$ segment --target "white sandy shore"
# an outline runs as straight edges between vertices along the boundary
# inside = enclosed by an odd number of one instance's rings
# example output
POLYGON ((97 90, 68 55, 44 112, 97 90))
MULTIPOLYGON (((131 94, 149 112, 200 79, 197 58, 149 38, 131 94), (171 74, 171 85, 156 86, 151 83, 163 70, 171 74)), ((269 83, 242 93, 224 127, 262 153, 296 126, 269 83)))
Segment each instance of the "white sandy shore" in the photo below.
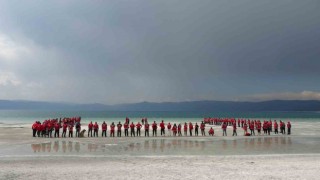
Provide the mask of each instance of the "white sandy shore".
POLYGON ((320 159, 319 155, 293 155, 279 156, 276 155, 272 156, 240 156, 208 157, 201 156, 183 157, 137 157, 115 158, 70 158, 66 159, 53 157, 34 159, 4 159, 0 160, 0 179, 88 179, 318 179, 320 167, 319 165, 320 159))
MULTIPOLYGON (((154 148, 154 138, 141 137, 137 138, 70 138, 63 139, 45 138, 32 138, 31 129, 27 128, 0 128, 0 179, 123 179, 317 179, 320 171, 320 158, 318 134, 305 136, 301 135, 302 130, 298 130, 299 135, 287 136, 282 137, 278 136, 273 139, 261 137, 251 137, 243 142, 243 136, 233 137, 221 137, 220 130, 217 137, 169 137, 159 138, 154 148), (310 142, 310 147, 317 147, 309 154, 305 154, 306 147, 300 151, 294 151, 294 148, 301 148, 300 139, 312 139, 306 145, 310 142), (226 155, 200 155, 212 147, 231 152, 226 155), (42 144, 40 152, 34 153, 32 147, 34 143, 42 144), (233 150, 235 152, 239 150, 248 151, 248 155, 232 155, 233 150), (113 152, 116 156, 105 156, 105 149, 119 151, 113 152), (252 155, 250 151, 259 151, 265 149, 264 154, 252 155), (286 150, 282 155, 273 153, 267 154, 277 148, 276 152, 286 150), (106 147, 107 144, 119 144, 120 148, 106 147), (66 144, 67 153, 62 152, 64 140, 66 144), (59 146, 56 154, 54 144, 58 140, 59 146), (77 152, 75 148, 77 141, 80 145, 81 149, 77 152), (164 149, 165 154, 158 155, 164 149), (165 140, 162 148, 161 139, 165 140), (146 150, 146 143, 151 148, 146 150), (211 142, 212 138, 219 140, 211 142), (286 151, 295 153, 289 155, 286 151), (184 149, 189 153, 183 154, 184 149), (90 148, 97 149, 92 152, 90 148), (236 145, 234 140, 239 140, 236 145), (141 155, 144 151, 147 155, 141 155), (128 152, 124 149, 128 147, 128 152), (123 151, 126 155, 122 156, 123 151), (201 142, 209 142, 208 144, 201 142)), ((318 133, 319 126, 310 130, 309 134, 318 133)), ((231 132, 231 127, 227 133, 231 132)))

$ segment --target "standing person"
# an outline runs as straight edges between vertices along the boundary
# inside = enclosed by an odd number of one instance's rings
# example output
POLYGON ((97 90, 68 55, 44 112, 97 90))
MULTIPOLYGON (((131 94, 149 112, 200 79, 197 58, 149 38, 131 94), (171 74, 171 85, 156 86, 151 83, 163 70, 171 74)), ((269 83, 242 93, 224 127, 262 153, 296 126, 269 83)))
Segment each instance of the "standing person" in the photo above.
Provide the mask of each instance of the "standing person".
POLYGON ((146 121, 144 126, 145 130, 145 137, 148 136, 149 138, 149 125, 146 121))
POLYGON ((153 124, 152 123, 153 136, 157 136, 157 125, 155 120, 153 124))
POLYGON ((52 137, 53 125, 50 120, 47 125, 48 138, 49 136, 51 138, 52 137))
POLYGON ((55 131, 54 137, 56 138, 57 136, 59 139, 59 134, 60 126, 57 122, 54 127, 55 131))
POLYGON ((114 137, 115 131, 115 126, 113 121, 112 124, 110 126, 110 137, 114 137))
POLYGON ((274 133, 277 134, 278 134, 278 124, 276 120, 274 120, 274 133))
POLYGON ((176 136, 177 132, 177 127, 175 123, 172 128, 173 134, 173 136, 176 136))
POLYGON ((267 121, 267 130, 269 136, 272 129, 272 122, 267 121))
POLYGON ((209 136, 213 136, 214 135, 214 131, 212 127, 211 128, 208 133, 209 133, 209 136))
POLYGON ((66 123, 64 123, 62 129, 63 127, 63 130, 62 137, 66 138, 66 133, 68 126, 68 124, 66 123))
POLYGON ((181 129, 181 124, 179 122, 178 129, 178 136, 182 136, 181 129))
POLYGON ((137 130, 137 136, 141 137, 139 136, 141 136, 141 131, 140 131, 142 126, 139 121, 136 126, 137 130))
POLYGON ((186 122, 185 121, 184 128, 184 136, 188 136, 187 135, 188 126, 186 122))
POLYGON ((223 136, 227 136, 227 131, 226 133, 227 125, 225 122, 222 124, 223 136))
POLYGON ((132 134, 135 138, 135 126, 133 122, 130 124, 131 136, 132 138, 132 134))
POLYGON ((171 126, 170 121, 167 126, 168 132, 169 132, 169 136, 171 136, 171 126))
POLYGON ((190 121, 189 124, 189 132, 190 136, 192 136, 193 126, 193 125, 190 121))
POLYGON ((94 131, 94 137, 96 137, 97 136, 98 138, 98 134, 99 126, 96 121, 93 127, 94 131))
POLYGON ((102 127, 102 137, 105 137, 103 136, 107 137, 107 132, 106 134, 107 128, 107 123, 106 125, 105 120, 102 124, 101 129, 102 127))
POLYGON ((202 136, 205 136, 205 124, 202 120, 202 122, 200 126, 202 136))
POLYGON ((37 129, 38 123, 36 122, 34 122, 32 126, 33 133, 33 137, 36 137, 37 129))
POLYGON ((124 129, 125 137, 128 137, 128 133, 129 125, 126 121, 124 124, 124 129))
MULTIPOLYGON (((121 137, 121 131, 122 125, 120 121, 117 126, 117 137, 121 137)), ((127 117, 128 120, 127 120, 129 123, 129 120, 127 117)))
POLYGON ((247 124, 245 121, 243 128, 244 132, 244 136, 245 135, 247 134, 247 127, 248 129, 247 124))
POLYGON ((80 122, 76 122, 76 137, 80 137, 81 126, 80 122))
POLYGON ((233 125, 233 135, 231 136, 237 136, 237 126, 235 122, 233 125))
POLYGON ((254 128, 254 123, 252 121, 251 124, 250 123, 249 128, 251 132, 251 136, 254 135, 255 135, 254 128))
POLYGON ((160 131, 161 135, 162 137, 162 135, 165 136, 165 125, 163 119, 162 122, 159 124, 160 126, 161 133, 160 131))
POLYGON ((196 122, 195 127, 195 136, 198 136, 198 132, 199 126, 196 122))
POLYGON ((88 125, 88 138, 90 133, 92 138, 92 133, 93 125, 92 120, 88 125))
POLYGON ((287 124, 287 130, 289 136, 291 133, 291 124, 289 120, 287 124))
POLYGON ((40 137, 42 132, 42 124, 38 121, 36 128, 37 132, 37 136, 40 137))
POLYGON ((73 125, 71 124, 68 126, 69 130, 68 128, 69 132, 69 137, 73 137, 73 125))
POLYGON ((142 125, 144 125, 144 121, 145 121, 143 117, 141 121, 142 123, 142 125))
POLYGON ((257 123, 257 130, 259 135, 261 135, 261 122, 259 120, 257 123))

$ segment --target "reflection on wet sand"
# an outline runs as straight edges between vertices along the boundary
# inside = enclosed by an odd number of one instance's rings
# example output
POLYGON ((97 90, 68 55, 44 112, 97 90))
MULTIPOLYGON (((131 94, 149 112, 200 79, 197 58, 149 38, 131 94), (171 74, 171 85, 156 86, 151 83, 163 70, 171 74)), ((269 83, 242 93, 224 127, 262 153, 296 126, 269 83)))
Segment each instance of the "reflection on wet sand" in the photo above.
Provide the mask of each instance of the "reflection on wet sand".
POLYGON ((188 153, 192 152, 200 154, 209 154, 218 153, 223 151, 232 153, 235 152, 263 151, 276 150, 286 147, 290 147, 292 143, 291 137, 258 137, 254 138, 249 138, 229 140, 223 139, 224 140, 210 139, 200 139, 196 140, 192 139, 150 139, 142 141, 112 144, 98 144, 91 142, 58 141, 34 144, 30 145, 34 153, 55 153, 60 152, 64 153, 79 152, 96 152, 112 154, 131 153, 144 154, 165 153, 188 153))

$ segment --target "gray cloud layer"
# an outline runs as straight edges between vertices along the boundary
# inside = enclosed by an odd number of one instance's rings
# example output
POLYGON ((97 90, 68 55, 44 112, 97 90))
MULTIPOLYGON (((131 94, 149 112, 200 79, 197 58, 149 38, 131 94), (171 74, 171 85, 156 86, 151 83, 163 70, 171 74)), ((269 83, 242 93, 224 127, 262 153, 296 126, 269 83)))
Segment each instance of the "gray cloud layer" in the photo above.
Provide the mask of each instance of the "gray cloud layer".
POLYGON ((221 1, 204 0, 198 1, 189 0, 145 1, 16 1, 0 1, 0 84, 1 88, 0 99, 26 99, 83 102, 115 103, 145 101, 176 101, 206 99, 231 100, 254 94, 272 94, 284 92, 320 91, 319 83, 320 51, 320 2, 316 0, 300 1, 296 0, 270 1, 241 0, 221 1))

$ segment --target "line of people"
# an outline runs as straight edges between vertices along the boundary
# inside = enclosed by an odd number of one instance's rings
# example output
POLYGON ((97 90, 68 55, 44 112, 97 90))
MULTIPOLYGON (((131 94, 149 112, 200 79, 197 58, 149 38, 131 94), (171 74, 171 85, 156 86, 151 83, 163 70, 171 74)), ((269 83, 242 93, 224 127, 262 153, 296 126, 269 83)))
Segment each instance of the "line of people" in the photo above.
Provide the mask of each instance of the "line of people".
MULTIPOLYGON (((198 122, 194 125, 190 122, 183 125, 179 124, 170 124, 172 123, 165 124, 163 120, 159 124, 155 121, 150 125, 144 118, 143 124, 139 122, 135 125, 134 122, 130 122, 129 118, 126 118, 125 123, 122 125, 120 121, 117 125, 113 121, 109 127, 110 137, 115 137, 115 132, 117 137, 122 137, 122 128, 124 131, 124 136, 128 138, 130 130, 130 137, 141 136, 141 131, 144 127, 144 136, 149 137, 149 130, 152 130, 152 136, 157 136, 159 126, 160 130, 160 135, 165 136, 166 128, 168 131, 168 135, 178 136, 182 136, 182 131, 184 132, 184 136, 188 136, 188 131, 190 136, 194 135, 198 136, 200 131, 202 136, 206 136, 206 132, 205 130, 206 124, 203 120, 198 126, 198 122)), ((33 137, 51 137, 54 129, 54 137, 60 137, 60 129, 62 129, 62 137, 66 137, 67 129, 69 133, 69 137, 73 137, 73 131, 75 127, 76 133, 76 137, 84 137, 84 133, 86 130, 81 131, 81 119, 80 117, 73 120, 70 118, 65 118, 59 121, 56 119, 50 120, 46 120, 42 123, 37 121, 32 125, 33 133, 33 137)), ((244 135, 247 136, 255 135, 255 130, 257 130, 258 134, 261 135, 261 129, 263 129, 265 135, 270 135, 270 132, 272 132, 272 124, 268 121, 264 121, 263 124, 259 121, 245 121, 243 125, 244 135), (250 132, 251 133, 247 132, 249 127, 250 132)), ((102 130, 101 135, 103 137, 107 137, 108 124, 105 121, 100 125, 96 122, 95 123, 91 122, 88 125, 88 132, 87 137, 98 137, 100 126, 102 130)), ((228 123, 223 122, 221 126, 223 134, 223 136, 227 136, 227 131, 228 123)), ((282 134, 285 134, 285 123, 280 120, 280 130, 282 134)), ((232 125, 233 131, 233 136, 237 136, 237 125, 234 121, 232 125)), ((278 134, 278 128, 279 126, 276 120, 274 120, 274 130, 275 134, 278 134)), ((208 131, 208 135, 213 136, 214 134, 214 130, 212 126, 208 131)), ((291 123, 289 121, 287 125, 288 134, 291 134, 291 123)))

